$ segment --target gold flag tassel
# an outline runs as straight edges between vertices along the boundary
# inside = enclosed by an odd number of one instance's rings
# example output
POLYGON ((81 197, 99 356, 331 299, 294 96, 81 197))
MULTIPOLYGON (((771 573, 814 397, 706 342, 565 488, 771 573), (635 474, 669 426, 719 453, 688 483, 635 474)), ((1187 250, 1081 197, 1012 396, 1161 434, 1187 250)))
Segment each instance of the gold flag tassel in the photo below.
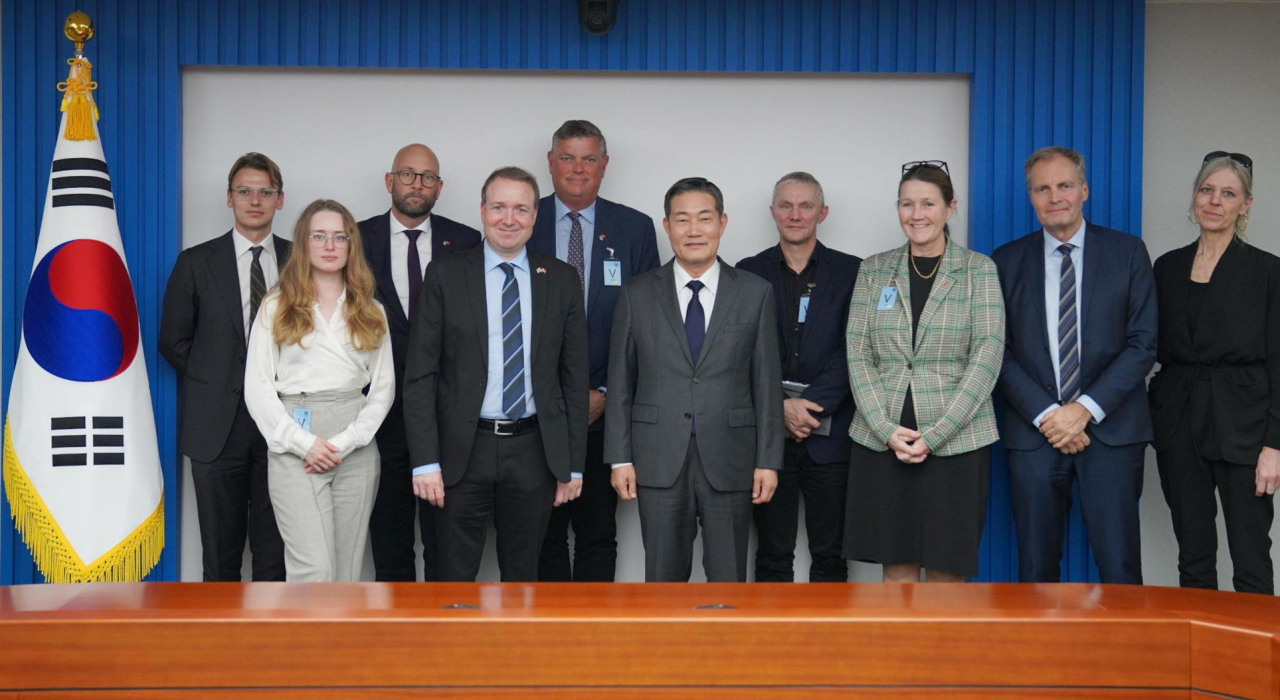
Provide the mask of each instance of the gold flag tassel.
POLYGON ((97 84, 91 80, 91 64, 86 58, 79 56, 67 60, 70 67, 67 81, 58 84, 58 90, 64 93, 60 110, 68 115, 66 125, 65 138, 72 141, 87 141, 96 140, 95 123, 98 119, 98 111, 91 92, 96 89, 97 84))

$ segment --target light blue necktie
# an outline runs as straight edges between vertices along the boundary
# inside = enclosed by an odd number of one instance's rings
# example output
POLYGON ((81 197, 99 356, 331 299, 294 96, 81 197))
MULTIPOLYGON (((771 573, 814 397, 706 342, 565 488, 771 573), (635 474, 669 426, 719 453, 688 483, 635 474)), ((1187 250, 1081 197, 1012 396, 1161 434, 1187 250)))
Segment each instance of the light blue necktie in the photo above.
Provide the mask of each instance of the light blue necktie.
POLYGON ((526 406, 524 368, 523 335, 519 289, 512 265, 508 263, 503 263, 498 266, 504 273, 506 277, 501 295, 503 340, 503 384, 502 402, 503 412, 510 420, 519 420, 523 415, 526 406))

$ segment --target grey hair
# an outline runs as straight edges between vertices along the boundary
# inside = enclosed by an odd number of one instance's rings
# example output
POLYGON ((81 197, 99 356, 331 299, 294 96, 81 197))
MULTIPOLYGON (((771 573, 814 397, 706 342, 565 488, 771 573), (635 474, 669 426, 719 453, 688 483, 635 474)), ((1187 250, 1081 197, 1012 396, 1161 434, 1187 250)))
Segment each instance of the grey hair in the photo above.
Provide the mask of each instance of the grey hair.
POLYGON ((554 132, 551 147, 553 151, 557 143, 565 140, 577 138, 596 138, 600 146, 602 155, 607 155, 607 145, 605 137, 599 128, 590 121, 572 119, 566 121, 554 132))
POLYGON ((820 207, 825 206, 825 201, 823 189, 820 183, 812 174, 802 171, 796 171, 787 174, 778 180, 773 189, 772 202, 776 202, 780 191, 781 187, 788 184, 802 184, 812 186, 815 190, 820 202, 820 207))
POLYGON ((1024 167, 1024 173, 1028 191, 1031 189, 1031 171, 1040 162, 1056 157, 1062 157, 1068 159, 1076 168, 1078 178, 1080 185, 1087 185, 1085 160, 1082 154, 1072 149, 1058 146, 1048 146, 1033 152, 1026 161, 1024 167))
MULTIPOLYGON (((1252 172, 1241 164, 1228 156, 1222 156, 1206 162, 1202 165, 1196 177, 1192 192, 1191 202, 1187 212, 1190 220, 1194 223, 1199 223, 1195 217, 1195 200, 1200 188, 1211 175, 1220 170, 1231 170, 1241 181, 1242 195, 1246 201, 1252 198, 1252 172)), ((1242 238, 1248 224, 1248 218, 1246 214, 1237 218, 1234 224, 1234 233, 1237 238, 1242 238)))

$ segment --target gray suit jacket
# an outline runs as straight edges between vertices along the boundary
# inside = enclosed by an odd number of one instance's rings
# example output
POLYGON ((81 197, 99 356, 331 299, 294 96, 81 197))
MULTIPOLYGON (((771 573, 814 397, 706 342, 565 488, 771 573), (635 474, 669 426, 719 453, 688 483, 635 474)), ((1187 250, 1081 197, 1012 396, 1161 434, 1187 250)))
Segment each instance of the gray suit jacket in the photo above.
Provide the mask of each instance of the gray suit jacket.
POLYGON ((775 303, 770 283, 721 262, 719 285, 699 363, 693 364, 675 289, 672 262, 624 282, 615 312, 610 345, 604 462, 635 464, 637 482, 640 486, 666 488, 674 485, 683 467, 694 415, 697 423, 696 441, 703 467, 712 486, 721 491, 751 490, 755 468, 781 469, 783 454, 783 401, 775 303))

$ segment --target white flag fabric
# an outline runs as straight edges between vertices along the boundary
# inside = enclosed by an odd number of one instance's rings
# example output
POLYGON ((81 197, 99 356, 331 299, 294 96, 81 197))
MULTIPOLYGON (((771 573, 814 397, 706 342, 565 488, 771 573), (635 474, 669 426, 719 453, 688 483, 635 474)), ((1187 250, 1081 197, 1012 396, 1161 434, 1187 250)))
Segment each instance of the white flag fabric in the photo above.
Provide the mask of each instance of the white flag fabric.
POLYGON ((47 582, 137 581, 157 564, 164 543, 163 486, 151 400, 134 294, 124 256, 107 165, 94 121, 88 140, 67 140, 65 114, 55 150, 42 224, 22 317, 22 338, 10 390, 4 440, 4 486, 16 525, 47 582))

